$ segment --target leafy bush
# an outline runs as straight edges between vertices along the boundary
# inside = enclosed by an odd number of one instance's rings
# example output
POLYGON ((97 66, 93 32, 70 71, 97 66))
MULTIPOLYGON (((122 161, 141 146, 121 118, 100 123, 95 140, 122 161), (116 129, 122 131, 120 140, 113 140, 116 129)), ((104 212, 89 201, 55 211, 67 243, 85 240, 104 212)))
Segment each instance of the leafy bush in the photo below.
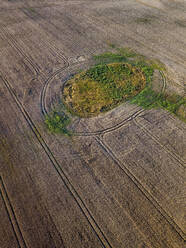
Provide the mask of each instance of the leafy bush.
POLYGON ((71 135, 71 133, 67 128, 71 121, 69 117, 63 112, 60 112, 54 111, 49 115, 47 115, 45 119, 45 123, 47 126, 48 130, 52 133, 61 133, 66 135, 69 136, 71 135))

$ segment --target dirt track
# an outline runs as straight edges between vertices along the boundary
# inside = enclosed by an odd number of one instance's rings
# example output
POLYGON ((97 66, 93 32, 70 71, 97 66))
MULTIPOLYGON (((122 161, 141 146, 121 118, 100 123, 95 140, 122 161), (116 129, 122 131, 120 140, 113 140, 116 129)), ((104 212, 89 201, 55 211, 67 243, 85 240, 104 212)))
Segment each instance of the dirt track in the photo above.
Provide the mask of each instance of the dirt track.
POLYGON ((184 247, 186 225, 184 212, 185 200, 185 153, 186 147, 185 124, 164 110, 144 110, 134 105, 124 104, 103 115, 88 119, 75 119, 71 127, 76 134, 73 138, 49 134, 43 123, 44 115, 59 100, 62 84, 72 74, 91 65, 91 56, 109 50, 108 42, 118 46, 131 47, 140 53, 163 62, 167 67, 166 79, 162 78, 160 84, 161 90, 183 94, 186 80, 186 3, 182 0, 119 0, 109 1, 87 0, 71 1, 57 0, 17 1, 0 0, 0 202, 0 248, 45 248, 79 247, 134 248, 180 248, 184 247))

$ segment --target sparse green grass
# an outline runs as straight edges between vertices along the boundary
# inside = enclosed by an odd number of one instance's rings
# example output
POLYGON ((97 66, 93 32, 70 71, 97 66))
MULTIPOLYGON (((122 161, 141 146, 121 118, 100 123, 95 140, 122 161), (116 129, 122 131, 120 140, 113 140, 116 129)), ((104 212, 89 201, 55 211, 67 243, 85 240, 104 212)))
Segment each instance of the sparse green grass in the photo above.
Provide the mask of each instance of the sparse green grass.
POLYGON ((184 20, 176 20, 175 23, 176 24, 181 27, 184 28, 186 28, 186 21, 184 20))
POLYGON ((140 18, 138 18, 134 21, 136 21, 136 23, 151 24, 152 20, 150 18, 142 17, 140 18))
POLYGON ((131 103, 136 104, 146 109, 158 108, 162 108, 165 109, 175 115, 179 117, 181 120, 186 121, 185 112, 185 111, 181 109, 185 109, 186 105, 186 98, 178 95, 169 95, 161 93, 156 93, 158 92, 153 91, 151 85, 149 85, 130 101, 131 103))
POLYGON ((52 133, 64 134, 65 135, 70 136, 73 134, 68 130, 67 126, 70 124, 71 120, 69 116, 62 111, 60 112, 54 111, 49 115, 47 115, 45 119, 45 123, 49 131, 52 133))

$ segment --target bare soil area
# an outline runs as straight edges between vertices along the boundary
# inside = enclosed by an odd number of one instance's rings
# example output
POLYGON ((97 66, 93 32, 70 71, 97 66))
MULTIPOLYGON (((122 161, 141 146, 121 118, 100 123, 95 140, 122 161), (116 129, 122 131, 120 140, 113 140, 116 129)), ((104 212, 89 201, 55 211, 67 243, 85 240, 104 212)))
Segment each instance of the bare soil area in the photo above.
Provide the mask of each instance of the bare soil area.
POLYGON ((186 124, 163 109, 144 110, 136 105, 125 103, 103 114, 89 118, 75 117, 69 127, 76 134, 71 137, 49 133, 44 123, 45 115, 58 105, 61 99, 64 82, 81 70, 87 70, 92 64, 91 56, 112 50, 110 44, 114 44, 118 47, 129 47, 151 59, 161 61, 166 67, 165 79, 156 74, 154 87, 157 91, 184 95, 186 82, 186 2, 182 0, 74 0, 0 0, 0 221, 0 248, 89 248, 184 248, 186 237, 185 198, 186 124))

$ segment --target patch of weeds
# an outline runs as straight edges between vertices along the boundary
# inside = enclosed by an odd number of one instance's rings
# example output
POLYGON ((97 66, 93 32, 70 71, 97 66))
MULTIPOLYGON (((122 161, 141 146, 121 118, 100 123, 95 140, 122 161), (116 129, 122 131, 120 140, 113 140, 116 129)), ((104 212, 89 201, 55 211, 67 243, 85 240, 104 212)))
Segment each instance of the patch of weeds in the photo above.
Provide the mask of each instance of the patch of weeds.
POLYGON ((127 60, 128 59, 119 53, 115 53, 107 52, 108 53, 104 53, 100 55, 97 55, 93 57, 97 63, 98 64, 106 64, 114 62, 126 62, 127 60))
POLYGON ((176 114, 179 118, 185 122, 186 122, 186 98, 185 98, 182 100, 183 102, 179 107, 176 113, 176 114))
POLYGON ((36 12, 34 8, 30 7, 28 8, 26 8, 26 10, 32 13, 35 13, 36 12))
POLYGON ((176 20, 175 23, 176 24, 181 27, 184 28, 186 28, 186 20, 176 20))
POLYGON ((149 24, 153 21, 152 20, 151 18, 141 17, 139 18, 138 18, 134 21, 137 23, 149 24))
POLYGON ((157 19, 157 17, 152 15, 144 15, 146 16, 139 17, 135 19, 135 22, 141 24, 152 24, 154 20, 155 22, 157 19))
POLYGON ((101 112, 106 111, 125 101, 135 95, 142 90, 145 86, 146 83, 145 68, 144 71, 137 67, 127 63, 114 63, 110 64, 102 64, 96 65, 86 71, 79 74, 67 82, 63 90, 63 96, 65 105, 66 104, 67 108, 71 108, 74 113, 81 117, 88 117, 92 116, 97 115, 101 112))
POLYGON ((116 45, 112 43, 108 43, 108 44, 111 48, 116 49, 117 48, 116 45))
MULTIPOLYGON (((139 55, 131 49, 129 48, 115 48, 113 45, 113 49, 114 47, 116 51, 115 53, 111 52, 104 53, 99 55, 97 55, 93 57, 97 63, 98 64, 105 64, 117 62, 125 62, 129 63, 131 58, 133 58, 133 59, 139 55)), ((141 58, 141 55, 140 56, 141 58)))
POLYGON ((39 15, 38 14, 35 8, 31 7, 26 7, 28 8, 24 8, 23 11, 26 15, 28 15, 33 18, 35 18, 39 15))
POLYGON ((73 134, 68 130, 67 126, 70 124, 71 120, 69 116, 62 111, 54 111, 49 115, 47 115, 45 119, 45 123, 48 129, 51 133, 54 133, 63 134, 67 136, 71 136, 73 134))
POLYGON ((136 96, 132 99, 129 101, 132 103, 142 107, 146 109, 158 108, 162 108, 166 110, 179 117, 181 120, 186 121, 185 111, 186 103, 186 98, 178 95, 169 95, 161 93, 158 93, 152 90, 152 86, 150 85, 149 85, 136 96))

